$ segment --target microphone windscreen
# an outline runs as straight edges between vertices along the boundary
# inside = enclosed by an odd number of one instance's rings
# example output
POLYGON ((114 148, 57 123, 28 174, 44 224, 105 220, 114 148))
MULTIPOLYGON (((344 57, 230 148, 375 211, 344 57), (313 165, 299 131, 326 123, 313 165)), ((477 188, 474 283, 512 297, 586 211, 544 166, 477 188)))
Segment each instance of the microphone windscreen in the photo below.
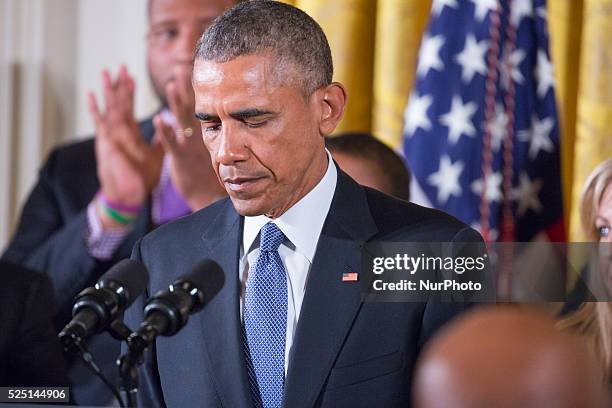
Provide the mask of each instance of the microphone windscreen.
POLYGON ((125 298, 128 306, 144 291, 148 283, 148 273, 146 267, 139 261, 128 259, 124 259, 113 266, 102 276, 98 282, 103 283, 105 287, 107 282, 112 280, 121 285, 126 290, 125 298))
POLYGON ((190 282, 204 294, 204 303, 208 303, 223 287, 225 279, 225 275, 221 266, 212 260, 206 259, 194 265, 188 273, 182 276, 179 280, 188 281, 190 282))

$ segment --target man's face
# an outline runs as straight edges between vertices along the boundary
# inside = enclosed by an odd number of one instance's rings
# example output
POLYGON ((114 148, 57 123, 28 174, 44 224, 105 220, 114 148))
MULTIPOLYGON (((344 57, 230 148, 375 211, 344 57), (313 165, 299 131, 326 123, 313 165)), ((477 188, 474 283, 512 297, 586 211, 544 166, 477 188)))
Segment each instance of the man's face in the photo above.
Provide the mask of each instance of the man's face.
POLYGON ((327 166, 321 122, 326 115, 324 89, 316 91, 306 99, 297 85, 288 85, 279 82, 273 70, 275 59, 271 56, 247 55, 222 63, 200 60, 196 60, 193 75, 193 83, 196 99, 196 113, 202 124, 202 132, 205 144, 210 151, 212 163, 219 180, 225 187, 238 213, 249 216, 265 214, 273 218, 280 216, 316 185, 324 173, 327 166))
POLYGON ((147 64, 151 80, 155 91, 164 106, 166 106, 165 85, 172 79, 174 70, 178 66, 184 66, 187 70, 191 69, 192 57, 195 46, 200 36, 216 17, 235 4, 235 0, 151 0, 149 20, 150 26, 147 38, 147 64))

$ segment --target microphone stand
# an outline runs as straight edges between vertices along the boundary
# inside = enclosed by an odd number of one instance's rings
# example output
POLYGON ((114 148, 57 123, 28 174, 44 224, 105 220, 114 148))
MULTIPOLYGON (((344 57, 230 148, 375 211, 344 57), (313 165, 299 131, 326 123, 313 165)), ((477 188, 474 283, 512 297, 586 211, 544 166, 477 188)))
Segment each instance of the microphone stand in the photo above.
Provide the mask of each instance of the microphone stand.
POLYGON ((110 381, 103 374, 96 362, 94 356, 90 353, 81 337, 73 334, 69 336, 65 336, 60 338, 66 353, 79 358, 85 365, 89 369, 108 387, 122 408, 126 407, 122 399, 120 394, 110 381))
POLYGON ((137 407, 137 395, 139 383, 138 368, 144 361, 144 352, 154 341, 166 324, 162 316, 154 314, 154 318, 144 325, 136 332, 132 332, 121 322, 121 339, 127 342, 128 348, 128 352, 122 355, 117 361, 121 382, 121 387, 129 407, 137 407))
MULTIPOLYGON (((116 362, 118 366, 121 385, 121 392, 126 402, 126 407, 137 407, 138 378, 137 361, 126 361, 126 355, 122 355, 116 362)), ((130 339, 134 334, 124 322, 118 319, 111 323, 109 330, 110 334, 115 338, 128 344, 128 348, 130 348, 130 339)))

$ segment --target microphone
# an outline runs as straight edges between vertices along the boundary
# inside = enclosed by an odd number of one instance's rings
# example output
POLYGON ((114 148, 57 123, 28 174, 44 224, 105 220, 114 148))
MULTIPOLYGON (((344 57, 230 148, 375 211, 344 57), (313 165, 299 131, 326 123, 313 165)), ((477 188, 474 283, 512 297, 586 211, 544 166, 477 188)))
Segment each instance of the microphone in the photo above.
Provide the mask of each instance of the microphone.
POLYGON ((72 312, 73 318, 63 329, 58 336, 67 351, 90 336, 101 332, 107 328, 142 293, 148 284, 148 274, 144 265, 140 262, 134 260, 126 259, 117 263, 106 272, 95 285, 84 290, 77 295, 72 312))
POLYGON ((168 290, 158 292, 148 301, 144 309, 144 320, 137 331, 131 335, 128 341, 130 352, 139 354, 159 336, 171 336, 175 334, 187 323, 189 315, 198 312, 223 288, 225 278, 222 268, 215 262, 211 260, 205 260, 195 265, 187 274, 180 277, 169 286, 168 290))
POLYGON ((138 372, 135 368, 144 362, 143 355, 145 351, 154 341, 157 336, 171 336, 175 334, 187 323, 189 315, 201 310, 223 287, 225 278, 222 268, 215 262, 211 260, 205 260, 195 265, 187 274, 180 277, 169 286, 168 290, 158 292, 148 300, 144 309, 144 320, 137 331, 130 334, 127 339, 128 351, 118 359, 121 382, 128 402, 133 402, 138 389, 138 372))

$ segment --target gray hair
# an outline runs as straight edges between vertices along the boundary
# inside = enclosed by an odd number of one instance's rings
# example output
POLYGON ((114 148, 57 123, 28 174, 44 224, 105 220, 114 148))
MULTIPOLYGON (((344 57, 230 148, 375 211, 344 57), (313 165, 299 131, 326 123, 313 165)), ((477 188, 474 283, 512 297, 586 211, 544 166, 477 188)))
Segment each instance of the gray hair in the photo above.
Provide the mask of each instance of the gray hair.
POLYGON ((331 83, 333 74, 333 66, 330 48, 324 32, 314 19, 295 7, 275 1, 265 0, 252 0, 237 4, 215 20, 211 26, 204 32, 196 47, 194 58, 221 63, 229 61, 240 56, 261 53, 272 52, 276 60, 277 69, 283 69, 289 66, 296 70, 296 80, 306 96, 310 95, 316 90, 331 83))

